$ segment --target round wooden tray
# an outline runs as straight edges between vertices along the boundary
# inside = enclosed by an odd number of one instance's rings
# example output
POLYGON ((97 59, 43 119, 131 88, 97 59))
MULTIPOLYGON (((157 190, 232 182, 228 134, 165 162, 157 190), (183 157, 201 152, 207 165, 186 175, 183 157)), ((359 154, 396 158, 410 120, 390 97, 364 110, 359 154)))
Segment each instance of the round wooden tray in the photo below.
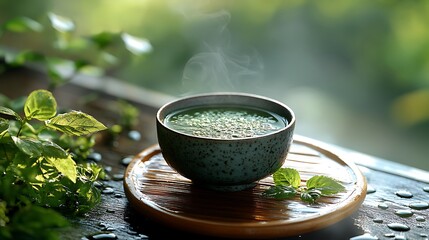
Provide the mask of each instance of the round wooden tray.
POLYGON ((260 181, 255 188, 237 192, 218 192, 199 188, 170 168, 163 158, 158 145, 154 145, 144 150, 136 156, 126 169, 124 181, 124 189, 127 197, 132 206, 142 214, 171 227, 199 234, 221 237, 238 238, 269 238, 291 236, 317 230, 337 222, 352 214, 362 203, 366 195, 366 182, 364 177, 354 164, 341 158, 319 143, 304 137, 296 136, 294 140, 284 166, 297 169, 300 173, 303 183, 314 175, 326 175, 339 180, 346 186, 346 191, 335 196, 319 198, 316 204, 310 205, 303 202, 298 198, 287 200, 274 200, 262 196, 262 192, 273 184, 272 178, 268 177, 260 181))

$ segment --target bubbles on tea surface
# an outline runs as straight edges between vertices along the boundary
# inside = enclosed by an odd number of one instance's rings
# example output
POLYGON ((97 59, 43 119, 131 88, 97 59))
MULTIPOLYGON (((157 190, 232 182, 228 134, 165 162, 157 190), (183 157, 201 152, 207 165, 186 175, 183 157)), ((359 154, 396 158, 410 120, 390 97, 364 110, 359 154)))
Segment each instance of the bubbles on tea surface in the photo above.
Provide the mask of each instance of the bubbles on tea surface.
POLYGON ((220 108, 192 109, 169 116, 166 119, 167 126, 184 133, 196 136, 223 139, 245 138, 264 135, 282 128, 286 126, 286 120, 281 119, 281 117, 261 110, 240 108, 222 107, 220 108))

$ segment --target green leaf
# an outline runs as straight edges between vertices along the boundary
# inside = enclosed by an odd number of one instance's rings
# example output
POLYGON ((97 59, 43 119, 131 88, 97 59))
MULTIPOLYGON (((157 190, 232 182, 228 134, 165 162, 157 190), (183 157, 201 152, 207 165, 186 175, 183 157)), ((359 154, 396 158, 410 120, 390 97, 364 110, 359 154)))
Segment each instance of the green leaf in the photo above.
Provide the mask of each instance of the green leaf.
POLYGON ((49 156, 44 158, 48 161, 48 162, 54 166, 57 170, 69 179, 74 183, 76 183, 77 174, 76 165, 76 164, 70 155, 65 158, 61 158, 51 157, 49 156))
POLYGON ((315 203, 316 198, 315 200, 312 195, 311 195, 307 192, 302 192, 300 195, 300 199, 305 202, 307 202, 311 204, 315 203))
POLYGON ((109 32, 103 32, 90 36, 89 40, 95 44, 101 49, 103 49, 107 47, 117 40, 118 36, 118 34, 109 32))
POLYGON ((32 158, 36 158, 42 155, 42 144, 39 140, 35 139, 29 139, 31 138, 25 139, 19 138, 15 136, 12 136, 12 138, 15 144, 22 152, 26 154, 32 158))
POLYGON ((290 168, 281 168, 273 174, 273 178, 275 185, 284 186, 291 186, 297 189, 300 185, 301 181, 299 173, 297 170, 290 168))
POLYGON ((139 38, 128 34, 124 32, 121 36, 127 50, 136 55, 139 55, 147 53, 152 51, 152 46, 148 40, 146 39, 139 38))
POLYGON ((12 117, 17 120, 20 121, 22 121, 21 116, 20 118, 19 114, 12 110, 12 109, 1 106, 0 107, 0 116, 1 118, 3 114, 4 115, 12 117))
POLYGON ((69 154, 61 147, 55 143, 50 141, 42 141, 43 155, 43 156, 47 157, 60 158, 67 158, 69 154))
POLYGON ((75 25, 72 20, 71 20, 67 18, 53 13, 49 13, 48 16, 52 26, 54 29, 60 32, 71 32, 75 29, 75 25))
POLYGON ((9 219, 7 215, 7 207, 6 202, 0 200, 0 228, 3 227, 7 226, 6 225, 9 221, 9 219))
POLYGON ((25 50, 18 53, 19 54, 7 53, 5 55, 5 60, 7 64, 14 66, 20 66, 26 63, 31 61, 35 62, 44 60, 45 59, 43 55, 32 51, 25 50))
POLYGON ((296 194, 297 193, 296 189, 290 186, 273 186, 263 192, 263 194, 264 196, 273 198, 281 200, 282 199, 288 199, 293 198, 296 194))
POLYGON ((337 180, 330 177, 320 175, 316 175, 309 179, 306 184, 309 190, 314 189, 318 190, 324 195, 330 195, 335 194, 341 192, 345 190, 345 187, 338 181, 337 180))
POLYGON ((15 239, 45 239, 43 240, 59 239, 58 232, 52 231, 55 229, 66 227, 70 225, 66 218, 59 213, 51 209, 44 208, 37 206, 32 205, 22 208, 17 212, 13 216, 11 220, 11 227, 15 233, 14 236, 15 239))
POLYGON ((38 22, 34 20, 27 17, 18 17, 8 21, 4 24, 4 28, 9 31, 14 32, 25 32, 30 30, 33 31, 39 32, 43 30, 43 26, 38 22))
POLYGON ((36 90, 31 93, 28 97, 25 103, 24 108, 25 115, 28 120, 34 118, 42 121, 47 120, 51 118, 56 115, 56 111, 57 105, 56 101, 51 92, 44 90, 36 90))
POLYGON ((45 122, 48 127, 62 132, 70 135, 74 135, 78 136, 90 134, 99 131, 107 129, 107 127, 101 123, 91 116, 87 114, 77 111, 71 111, 71 112, 60 114, 53 118, 45 122))

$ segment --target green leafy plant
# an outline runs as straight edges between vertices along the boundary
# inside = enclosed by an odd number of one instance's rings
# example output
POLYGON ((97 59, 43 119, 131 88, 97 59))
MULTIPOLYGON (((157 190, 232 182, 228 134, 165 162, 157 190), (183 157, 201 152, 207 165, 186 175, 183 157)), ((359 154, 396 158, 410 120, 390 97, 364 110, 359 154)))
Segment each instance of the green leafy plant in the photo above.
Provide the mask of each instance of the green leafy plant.
POLYGON ((302 201, 314 204, 320 197, 325 196, 333 195, 344 191, 345 187, 337 180, 330 177, 325 176, 321 175, 317 175, 312 177, 306 182, 306 186, 301 186, 301 179, 299 173, 296 169, 290 168, 281 168, 273 174, 274 186, 272 186, 263 192, 264 196, 281 200, 282 199, 289 199, 293 198, 298 195, 302 201))
POLYGON ((48 90, 52 91, 57 87, 67 83, 79 73, 88 75, 99 76, 103 75, 107 68, 119 64, 119 60, 129 56, 124 53, 131 53, 131 56, 142 56, 152 51, 152 46, 147 39, 134 36, 124 32, 103 32, 94 34, 87 36, 76 36, 76 24, 72 19, 50 12, 47 15, 47 24, 43 24, 33 19, 26 17, 18 17, 11 19, 0 25, 0 36, 10 33, 15 34, 32 33, 36 34, 55 35, 54 40, 47 39, 51 46, 46 46, 44 52, 28 49, 20 50, 16 52, 0 49, 0 58, 3 58, 6 68, 27 65, 32 63, 39 64, 47 74, 50 80, 48 90))
POLYGON ((78 142, 86 137, 91 139, 92 134, 107 129, 104 125, 89 115, 78 111, 71 111, 57 115, 57 103, 52 93, 46 90, 35 90, 27 98, 23 106, 24 117, 13 109, 0 105, 0 239, 57 239, 55 228, 65 227, 69 224, 62 214, 83 214, 100 202, 100 190, 95 187, 95 181, 103 177, 104 172, 100 166, 95 164, 75 160, 85 158, 81 154, 86 154, 94 143, 90 140, 83 143, 85 151, 77 152, 72 146, 74 136, 78 142))

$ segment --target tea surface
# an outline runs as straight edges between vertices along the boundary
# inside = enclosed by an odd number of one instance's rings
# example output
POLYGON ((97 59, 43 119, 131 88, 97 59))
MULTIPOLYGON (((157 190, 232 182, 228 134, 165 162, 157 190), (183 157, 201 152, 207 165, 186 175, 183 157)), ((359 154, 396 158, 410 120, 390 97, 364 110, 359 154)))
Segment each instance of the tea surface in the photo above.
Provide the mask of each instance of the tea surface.
POLYGON ((168 127, 183 133, 196 136, 203 137, 223 139, 246 138, 264 135, 278 130, 288 125, 287 120, 279 115, 274 113, 259 109, 252 108, 225 106, 214 106, 212 107, 195 107, 177 111, 170 114, 165 118, 164 122, 168 127))

